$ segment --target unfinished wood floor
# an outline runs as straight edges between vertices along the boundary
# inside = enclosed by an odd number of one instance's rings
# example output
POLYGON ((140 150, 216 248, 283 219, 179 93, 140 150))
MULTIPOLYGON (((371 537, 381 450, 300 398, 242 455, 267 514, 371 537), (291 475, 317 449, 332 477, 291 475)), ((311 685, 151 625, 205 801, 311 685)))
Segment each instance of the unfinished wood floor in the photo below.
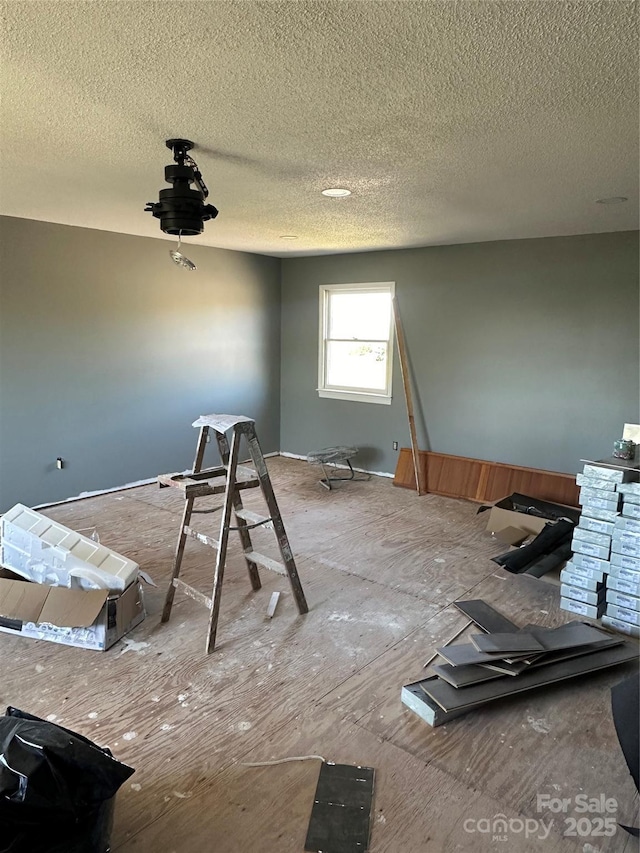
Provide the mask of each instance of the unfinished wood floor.
MULTIPOLYGON (((510 576, 488 559, 504 548, 486 534, 475 504, 396 489, 385 479, 348 483, 329 493, 317 484, 318 470, 295 460, 275 458, 268 463, 311 612, 299 617, 285 578, 262 571, 263 590, 253 594, 237 542, 232 544, 225 578, 216 652, 204 655, 207 613, 199 604, 178 594, 169 625, 158 624, 182 511, 182 499, 170 490, 148 486, 52 507, 45 514, 75 529, 97 526, 102 543, 138 561, 159 585, 146 591, 147 619, 106 654, 0 635, 0 701, 57 721, 107 747, 137 771, 118 794, 113 843, 115 853, 237 853, 302 851, 319 767, 318 760, 251 769, 242 763, 316 753, 336 762, 368 765, 377 769, 371 853, 562 850, 595 853, 637 851, 637 842, 619 828, 614 837, 565 837, 565 815, 537 813, 536 795, 612 797, 618 801, 617 820, 637 825, 637 795, 619 749, 611 717, 609 688, 633 669, 626 667, 496 704, 432 730, 400 703, 401 686, 424 675, 423 662, 465 622, 452 603, 456 598, 483 598, 518 623, 535 622, 555 627, 571 617, 558 609, 558 588, 530 578, 510 576), (513 822, 503 842, 482 831, 497 815, 513 822), (265 619, 270 594, 283 591, 274 619, 265 619), (545 819, 538 831, 525 838, 525 820, 545 819)), ((189 541, 182 576, 209 592, 214 553, 198 543, 189 541)), ((254 540, 275 557, 272 534, 259 531, 254 540)), ((198 528, 216 530, 219 516, 196 516, 198 528)), ((245 493, 247 506, 259 508, 259 493, 245 493)))

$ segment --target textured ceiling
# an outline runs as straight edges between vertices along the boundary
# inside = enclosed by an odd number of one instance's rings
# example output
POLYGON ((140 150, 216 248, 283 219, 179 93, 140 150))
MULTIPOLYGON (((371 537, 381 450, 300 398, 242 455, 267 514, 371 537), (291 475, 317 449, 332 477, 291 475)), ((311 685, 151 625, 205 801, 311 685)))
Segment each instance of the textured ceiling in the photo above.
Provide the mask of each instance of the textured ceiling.
POLYGON ((4 2, 0 213, 136 235, 161 236, 158 222, 142 209, 164 187, 163 168, 172 160, 164 139, 181 135, 198 143, 193 152, 221 215, 190 242, 283 256, 633 229, 638 227, 638 19, 636 3, 543 0, 502 2, 350 2, 222 2, 124 2, 33 2, 4 2), (347 199, 325 199, 319 190, 337 185, 353 190, 347 199), (629 196, 625 205, 596 205, 598 197, 629 196))

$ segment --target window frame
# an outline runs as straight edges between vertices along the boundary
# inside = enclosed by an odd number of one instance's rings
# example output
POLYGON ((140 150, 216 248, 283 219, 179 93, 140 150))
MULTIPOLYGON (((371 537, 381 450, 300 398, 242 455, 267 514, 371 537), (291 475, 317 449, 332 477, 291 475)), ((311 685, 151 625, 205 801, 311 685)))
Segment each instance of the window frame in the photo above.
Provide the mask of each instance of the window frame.
POLYGON ((318 385, 317 390, 319 397, 323 398, 390 405, 392 401, 392 385, 394 342, 394 324, 393 307, 390 311, 388 340, 361 339, 365 342, 387 343, 386 387, 382 393, 371 389, 331 385, 326 383, 327 342, 334 339, 328 338, 330 298, 332 293, 380 292, 389 293, 392 300, 395 295, 395 282, 363 282, 361 283, 325 284, 319 286, 319 335, 318 358, 318 385))

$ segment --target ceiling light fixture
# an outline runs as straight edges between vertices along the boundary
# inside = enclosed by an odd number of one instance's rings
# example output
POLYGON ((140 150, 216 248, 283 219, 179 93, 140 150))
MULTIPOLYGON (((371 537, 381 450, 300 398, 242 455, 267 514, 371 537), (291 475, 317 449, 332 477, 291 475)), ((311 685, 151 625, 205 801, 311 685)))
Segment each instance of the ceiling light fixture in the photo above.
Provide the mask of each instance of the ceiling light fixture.
POLYGON ((184 139, 168 139, 165 144, 173 151, 175 164, 165 166, 165 180, 173 186, 160 190, 158 203, 148 202, 144 210, 160 220, 160 227, 165 234, 192 236, 202 233, 205 221, 216 218, 218 211, 213 205, 203 203, 209 193, 198 166, 188 153, 194 146, 194 142, 184 139), (196 188, 190 188, 192 183, 196 183, 196 188))
POLYGON ((607 197, 595 200, 599 204, 609 205, 622 203, 628 201, 628 197, 618 196, 612 197, 607 197))
POLYGON ((333 198, 339 198, 346 197, 351 195, 351 191, 345 188, 330 188, 322 190, 322 195, 333 198))
POLYGON ((286 235, 280 235, 280 239, 287 240, 294 240, 298 239, 298 235, 288 235, 284 234, 286 235))

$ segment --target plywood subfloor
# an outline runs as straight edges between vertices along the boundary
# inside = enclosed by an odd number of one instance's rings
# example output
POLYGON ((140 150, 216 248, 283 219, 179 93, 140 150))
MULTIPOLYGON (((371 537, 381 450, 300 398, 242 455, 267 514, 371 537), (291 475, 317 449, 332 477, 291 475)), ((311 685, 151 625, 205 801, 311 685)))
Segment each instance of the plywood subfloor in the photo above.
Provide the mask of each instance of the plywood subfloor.
MULTIPOLYGON (((238 545, 232 545, 225 582, 216 652, 207 657, 203 652, 207 613, 194 601, 177 596, 170 624, 158 624, 183 504, 174 491, 147 486, 52 507, 45 513, 74 529, 96 525, 103 543, 137 560, 159 585, 147 590, 147 620, 109 652, 98 653, 0 635, 0 702, 54 719, 106 746, 137 771, 118 796, 113 843, 114 853, 191 853, 195 851, 289 853, 302 850, 318 772, 318 761, 249 769, 244 763, 303 754, 320 754, 330 760, 374 766, 377 774, 371 853, 415 851, 564 850, 631 853, 638 845, 620 828, 613 837, 566 837, 565 814, 539 814, 536 795, 612 797, 618 801, 617 819, 637 824, 638 798, 622 759, 611 719, 609 688, 631 670, 627 667, 497 704, 433 730, 400 704, 400 686, 423 675, 423 662, 465 622, 451 602, 457 598, 484 598, 518 623, 562 624, 571 617, 558 609, 558 588, 527 577, 512 577, 488 559, 505 548, 487 535, 475 504, 395 489, 387 479, 347 483, 328 493, 317 484, 318 470, 295 460, 276 458, 268 462, 311 611, 299 617, 285 579, 263 571, 263 590, 252 594, 238 545), (478 830, 499 815, 512 822, 504 841, 478 830), (273 620, 265 618, 270 595, 276 589, 283 593, 273 620), (535 834, 533 820, 545 819, 535 834)), ((190 541, 183 571, 203 592, 211 582, 213 552, 190 541)), ((254 536, 261 549, 275 556, 271 534, 260 532, 254 536)), ((202 515, 197 525, 213 532, 217 516, 202 515)), ((259 495, 250 493, 245 504, 259 509, 259 495)))

